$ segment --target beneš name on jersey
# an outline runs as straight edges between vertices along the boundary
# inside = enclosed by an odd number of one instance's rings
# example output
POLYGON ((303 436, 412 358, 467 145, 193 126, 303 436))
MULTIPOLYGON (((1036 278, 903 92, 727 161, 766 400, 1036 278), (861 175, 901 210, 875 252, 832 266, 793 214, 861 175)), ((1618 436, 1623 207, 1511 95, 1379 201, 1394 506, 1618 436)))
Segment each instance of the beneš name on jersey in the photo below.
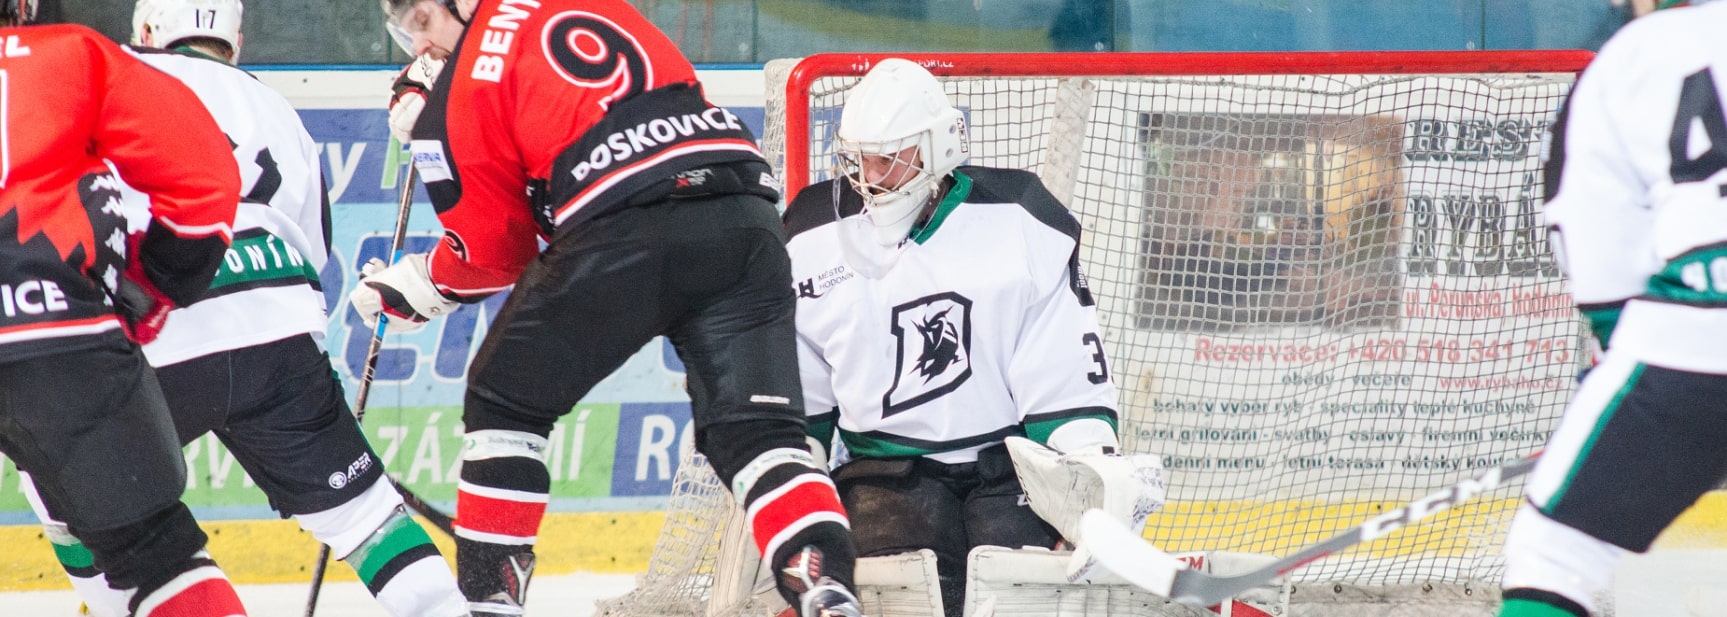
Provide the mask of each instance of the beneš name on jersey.
POLYGON ((473 79, 500 83, 505 70, 505 65, 515 41, 515 31, 519 30, 521 22, 527 19, 533 10, 540 8, 541 4, 533 0, 502 0, 498 7, 498 13, 489 19, 484 30, 480 33, 481 39, 479 49, 482 53, 474 62, 470 75, 473 79), (527 6, 527 10, 518 7, 527 6))
POLYGON ((585 220, 616 207, 645 203, 675 196, 751 193, 777 202, 779 192, 754 180, 768 170, 752 133, 730 111, 708 104, 698 84, 678 83, 645 92, 613 104, 608 113, 555 158, 548 191, 533 191, 538 202, 532 210, 548 232, 578 216, 585 220), (716 180, 696 185, 675 182, 678 173, 704 167, 714 168, 716 180))

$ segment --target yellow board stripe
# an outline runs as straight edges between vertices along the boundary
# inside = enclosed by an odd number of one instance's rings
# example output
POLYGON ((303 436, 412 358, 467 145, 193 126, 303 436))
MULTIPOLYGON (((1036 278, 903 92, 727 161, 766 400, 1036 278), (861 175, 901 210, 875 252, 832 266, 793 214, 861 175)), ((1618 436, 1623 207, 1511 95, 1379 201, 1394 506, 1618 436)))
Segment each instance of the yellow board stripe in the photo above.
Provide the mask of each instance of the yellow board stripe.
MULTIPOLYGON (((1167 550, 1230 550, 1283 555, 1357 525, 1371 516, 1402 504, 1366 503, 1335 505, 1229 502, 1191 502, 1172 505, 1148 521, 1146 537, 1167 550)), ((596 513, 549 513, 539 532, 537 572, 563 575, 571 572, 632 573, 644 571, 664 517, 664 512, 604 512, 596 513)), ((281 520, 205 522, 211 552, 233 581, 243 584, 309 582, 319 545, 292 521, 281 520)), ((1480 525, 1480 515, 1505 516, 1518 500, 1507 499, 1470 503, 1372 543, 1365 554, 1377 557, 1398 557, 1416 553, 1441 554, 1480 548, 1480 540, 1453 534, 1434 534, 1435 526, 1480 525)), ((40 526, 0 526, 0 546, 8 547, 6 560, 0 560, 0 591, 63 589, 70 587, 40 526)), ((1727 492, 1711 492, 1685 513, 1655 544, 1660 549, 1727 549, 1727 492)), ((349 567, 337 565, 328 569, 329 580, 358 581, 349 567)), ((429 533, 447 559, 454 559, 453 542, 436 531, 429 533)))

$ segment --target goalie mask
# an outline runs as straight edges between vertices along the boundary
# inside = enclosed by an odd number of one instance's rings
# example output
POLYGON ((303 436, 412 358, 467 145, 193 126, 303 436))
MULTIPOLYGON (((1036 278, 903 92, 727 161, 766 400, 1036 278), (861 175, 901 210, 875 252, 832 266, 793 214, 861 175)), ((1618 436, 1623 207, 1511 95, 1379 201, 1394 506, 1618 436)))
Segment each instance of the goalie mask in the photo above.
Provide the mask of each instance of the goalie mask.
POLYGON ((241 28, 243 6, 240 0, 139 0, 134 9, 132 44, 157 48, 169 48, 186 39, 204 38, 222 41, 231 49, 234 61, 238 59, 242 41, 241 28))
POLYGON ((842 111, 838 131, 838 171, 864 199, 862 214, 841 221, 854 228, 842 236, 873 261, 880 262, 903 244, 924 207, 935 197, 943 181, 967 156, 970 147, 963 115, 950 105, 939 81, 925 69, 909 61, 895 58, 881 61, 855 86, 842 111))

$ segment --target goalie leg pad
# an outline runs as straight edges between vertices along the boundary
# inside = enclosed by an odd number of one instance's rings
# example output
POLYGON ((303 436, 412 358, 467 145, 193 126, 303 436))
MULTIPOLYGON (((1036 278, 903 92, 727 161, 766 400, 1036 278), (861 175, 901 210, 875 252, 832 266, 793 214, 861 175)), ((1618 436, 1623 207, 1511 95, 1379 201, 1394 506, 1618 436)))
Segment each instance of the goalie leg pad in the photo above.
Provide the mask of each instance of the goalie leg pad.
MULTIPOLYGON (((1547 592, 1572 601, 1590 611, 1596 611, 1595 599, 1611 590, 1614 570, 1627 551, 1551 519, 1526 503, 1517 512, 1505 542, 1506 568, 1501 587, 1508 590, 1525 589, 1547 592)), ((1508 591, 1506 598, 1514 596, 1508 591)))

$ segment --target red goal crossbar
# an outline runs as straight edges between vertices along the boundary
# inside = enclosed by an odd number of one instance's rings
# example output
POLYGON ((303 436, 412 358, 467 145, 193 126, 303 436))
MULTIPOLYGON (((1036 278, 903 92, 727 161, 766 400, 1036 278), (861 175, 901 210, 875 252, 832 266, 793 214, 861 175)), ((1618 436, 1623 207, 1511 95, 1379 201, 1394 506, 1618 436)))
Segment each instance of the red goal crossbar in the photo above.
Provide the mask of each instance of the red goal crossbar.
POLYGON ((808 183, 810 138, 809 89, 818 78, 861 76, 883 58, 903 58, 920 64, 937 76, 997 76, 1016 77, 1364 74, 1576 73, 1582 71, 1595 55, 1588 50, 1526 50, 1522 51, 1388 51, 1314 52, 1165 52, 1095 53, 830 53, 807 56, 791 70, 786 88, 785 194, 792 197, 808 183))

